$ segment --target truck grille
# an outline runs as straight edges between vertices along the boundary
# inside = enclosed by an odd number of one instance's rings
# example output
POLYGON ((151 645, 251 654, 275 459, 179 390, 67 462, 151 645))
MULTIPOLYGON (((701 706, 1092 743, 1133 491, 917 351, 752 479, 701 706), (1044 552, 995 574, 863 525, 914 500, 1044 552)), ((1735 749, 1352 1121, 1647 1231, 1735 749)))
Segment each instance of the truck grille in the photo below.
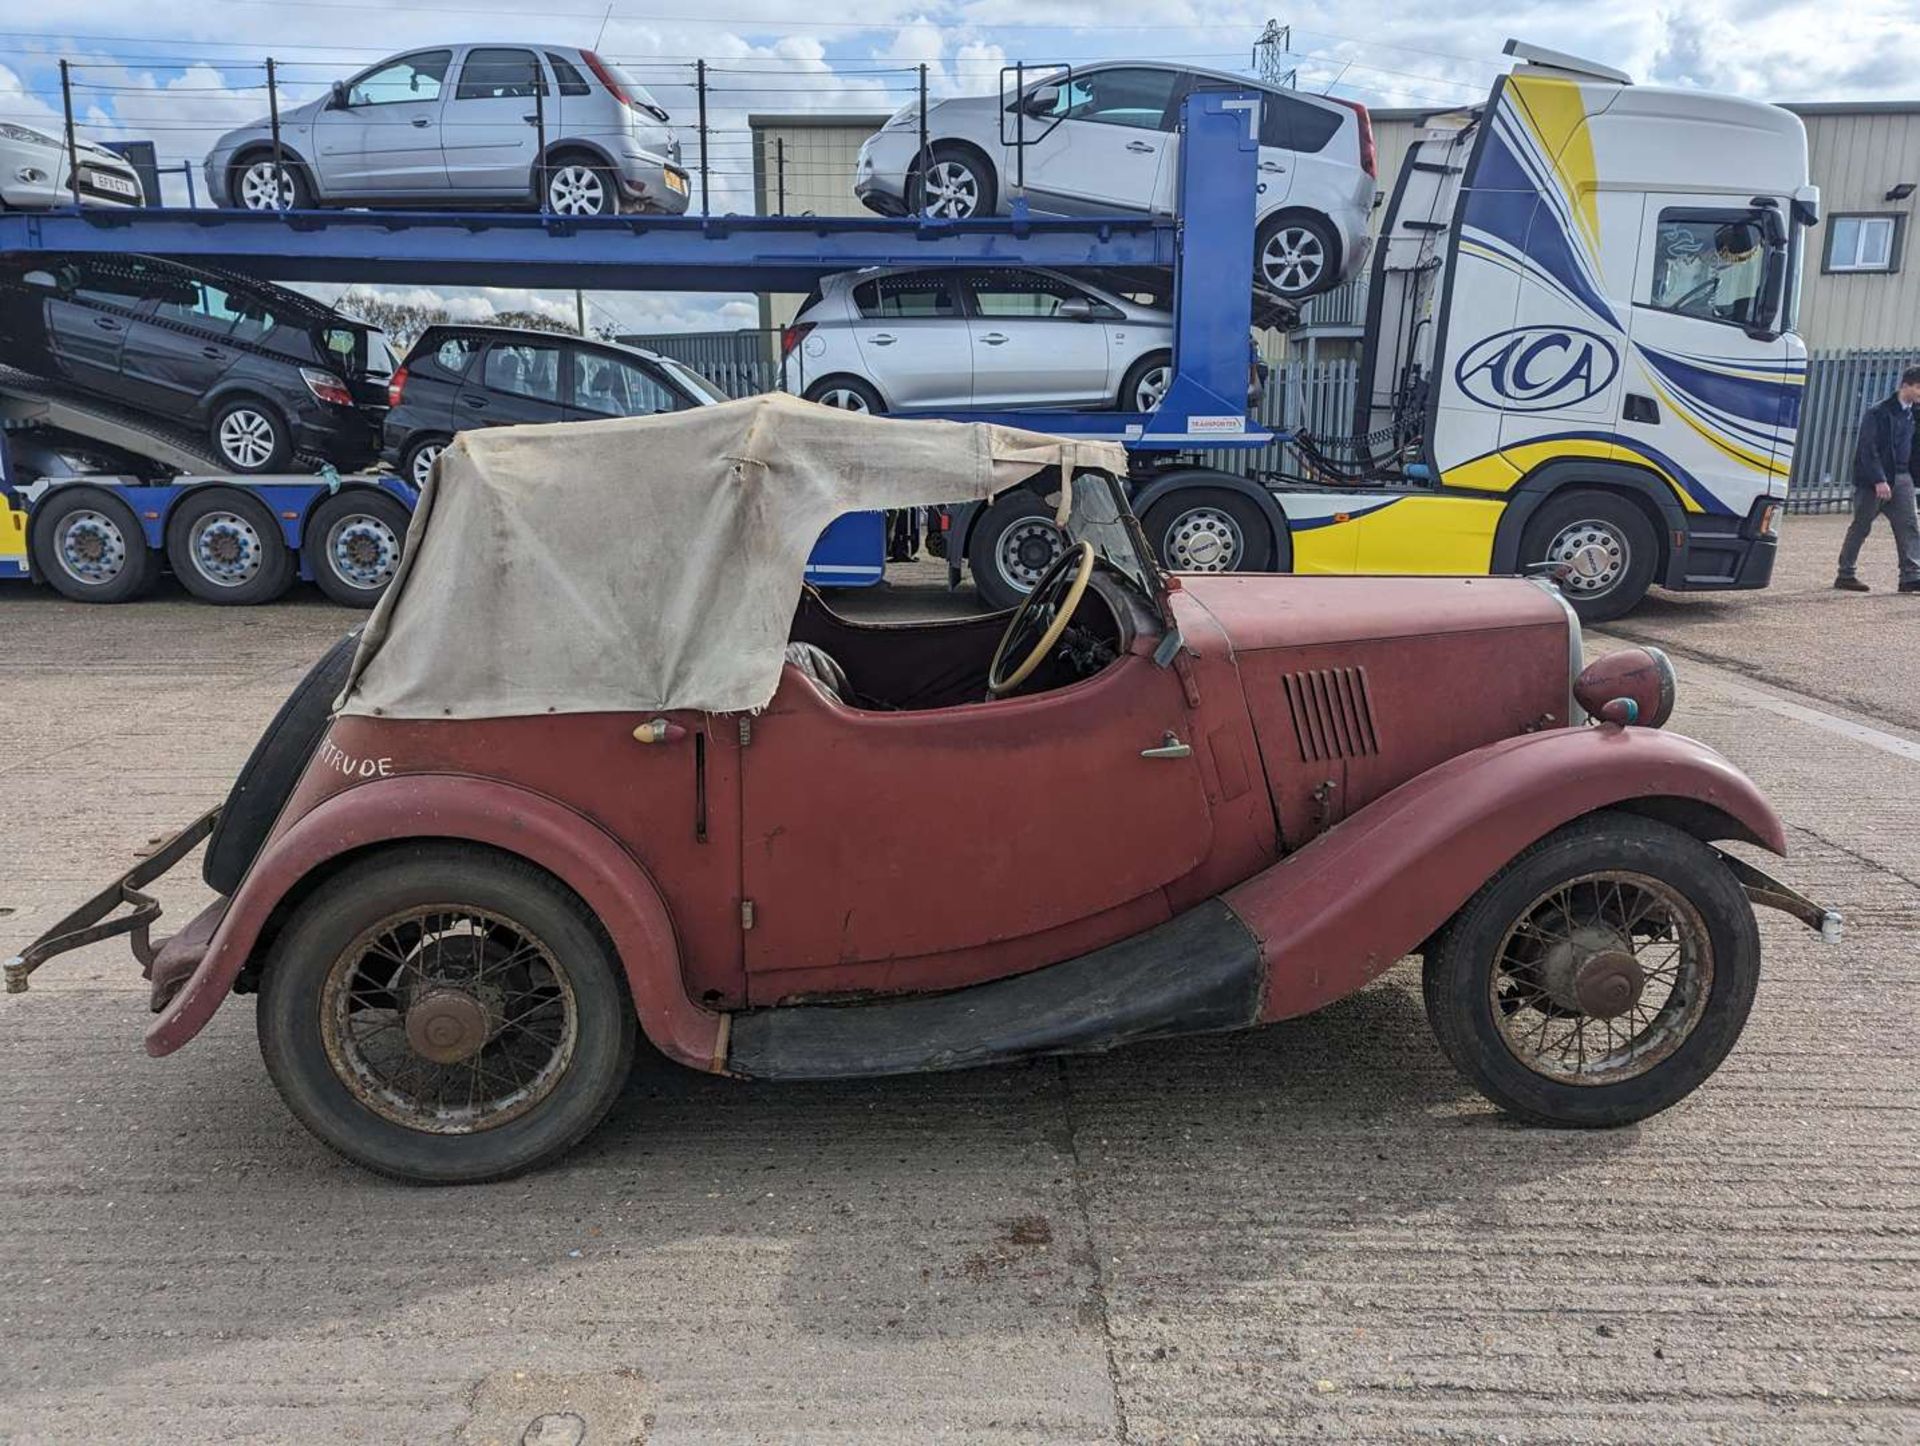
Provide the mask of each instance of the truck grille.
POLYGON ((1380 750, 1364 666, 1303 671, 1283 675, 1282 680, 1303 762, 1377 754, 1380 750))

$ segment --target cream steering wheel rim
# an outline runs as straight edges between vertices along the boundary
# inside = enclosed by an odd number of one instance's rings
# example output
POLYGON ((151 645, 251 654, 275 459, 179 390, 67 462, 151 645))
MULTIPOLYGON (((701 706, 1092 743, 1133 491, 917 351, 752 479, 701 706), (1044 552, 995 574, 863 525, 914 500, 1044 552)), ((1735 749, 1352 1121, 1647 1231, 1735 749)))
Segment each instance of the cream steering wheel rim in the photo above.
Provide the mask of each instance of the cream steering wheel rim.
POLYGON ((1007 647, 1022 622, 1038 588, 1024 599, 1014 613, 997 647, 989 668, 988 690, 991 697, 1004 697, 1025 682, 1058 642, 1075 613, 1090 581, 1096 556, 1092 542, 1082 541, 1074 545, 1080 556, 1075 576, 1046 632, 1012 674, 1002 678, 1000 672, 1007 647))

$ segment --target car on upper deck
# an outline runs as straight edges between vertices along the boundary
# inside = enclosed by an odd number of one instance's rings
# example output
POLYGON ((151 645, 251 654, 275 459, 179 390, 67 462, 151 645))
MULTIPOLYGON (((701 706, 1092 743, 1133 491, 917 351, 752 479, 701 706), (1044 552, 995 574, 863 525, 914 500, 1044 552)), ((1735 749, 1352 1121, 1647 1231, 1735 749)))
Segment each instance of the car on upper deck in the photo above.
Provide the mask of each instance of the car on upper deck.
POLYGON ((492 1179, 548 1161, 591 1131, 621 1090, 641 1032, 670 1060, 738 1078, 815 1079, 951 1069, 1255 1025, 1310 1012, 1361 988, 1410 952, 1423 955, 1426 1009, 1442 1049, 1493 1101, 1524 1120, 1579 1127, 1629 1123, 1672 1105, 1709 1077, 1741 1032, 1759 981, 1758 901, 1833 933, 1838 920, 1714 842, 1785 850, 1783 823, 1750 781, 1704 745, 1664 731, 1675 678, 1658 652, 1634 648, 1583 664, 1578 621, 1550 585, 1523 579, 1165 575, 1154 562, 1120 484, 1122 449, 990 425, 871 418, 775 394, 658 417, 463 433, 434 467, 397 580, 360 636, 344 639, 288 697, 228 797, 7 963, 9 989, 63 950, 128 931, 153 983, 152 1054, 178 1049, 234 991, 253 991, 266 1066, 294 1114, 328 1144, 374 1171, 427 1183, 492 1179), (1071 544, 1012 613, 938 622, 858 625, 800 587, 807 546, 841 512, 983 498, 1013 485, 1049 498, 1071 544), (204 841, 213 905, 157 946, 148 886, 204 841), (956 802, 937 823, 904 806, 932 775, 956 802))

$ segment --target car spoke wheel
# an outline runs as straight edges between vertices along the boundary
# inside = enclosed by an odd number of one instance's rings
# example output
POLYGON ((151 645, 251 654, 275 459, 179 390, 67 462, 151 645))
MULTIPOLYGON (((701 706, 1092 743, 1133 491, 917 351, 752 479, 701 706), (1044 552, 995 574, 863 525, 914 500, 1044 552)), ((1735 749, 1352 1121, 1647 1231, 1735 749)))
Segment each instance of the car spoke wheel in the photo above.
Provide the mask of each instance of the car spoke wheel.
POLYGON ((1325 243, 1311 228, 1298 224, 1286 224, 1277 228, 1263 246, 1259 261, 1262 278, 1268 286, 1286 296, 1302 295, 1316 289, 1325 273, 1328 261, 1325 243))
POLYGON ((1057 561, 1065 547, 1066 537, 1050 518, 1037 516, 1019 518, 1003 531, 995 549, 996 570, 1006 586, 1021 594, 1028 593, 1057 561))
POLYGON ((445 444, 436 442, 421 445, 413 450, 409 470, 409 479, 416 488, 424 489, 430 478, 433 463, 445 448, 445 444))
POLYGON ((1565 591, 1576 597, 1596 599, 1615 589, 1628 572, 1633 562, 1631 542, 1622 530, 1610 522, 1595 518, 1582 518, 1561 529, 1547 546, 1545 561, 1555 564, 1554 577, 1565 591))
POLYGON ((265 555, 262 538, 251 521, 237 512, 220 510, 208 512, 196 519, 189 534, 188 551, 195 570, 208 582, 220 587, 240 587, 252 580, 260 571, 265 555))
POLYGON ((264 159, 249 164, 240 172, 235 189, 241 208, 254 211, 272 211, 293 209, 298 195, 296 179, 290 168, 264 159))
POLYGON ((1161 364, 1148 369, 1136 382, 1133 395, 1134 410, 1145 412, 1157 411, 1171 384, 1173 373, 1171 364, 1161 364))
POLYGON ((118 577, 127 563, 128 549, 126 538, 114 520, 100 512, 89 509, 67 514, 58 532, 54 556, 63 572, 76 581, 91 586, 109 584, 118 577))
POLYGON ((815 399, 822 405, 860 413, 867 413, 870 409, 866 398, 858 392, 846 387, 830 387, 818 393, 815 399))
POLYGON ((1714 981, 1713 945, 1701 913, 1677 890, 1659 879, 1627 871, 1600 871, 1573 878, 1541 894, 1522 912, 1502 940, 1489 981, 1493 1014, 1504 1043, 1525 1067, 1551 1080, 1585 1086, 1612 1084, 1642 1076, 1673 1055, 1699 1025, 1714 981))
POLYGON ((556 167, 549 176, 547 187, 549 208, 558 215, 595 216, 610 214, 615 209, 606 179, 597 168, 584 164, 572 163, 556 167))
POLYGON ((1162 538, 1161 557, 1170 570, 1184 572, 1221 573, 1237 571, 1246 552, 1245 536, 1238 522, 1224 510, 1208 506, 1199 506, 1180 513, 1167 528, 1162 538))
POLYGON ((980 209, 980 182, 970 165, 955 159, 935 160, 927 169, 922 184, 922 212, 927 216, 944 219, 965 219, 973 217, 980 209))
POLYGON ((489 910, 415 908, 387 916, 364 930, 332 964, 321 989, 321 1040, 337 1078, 357 1103, 395 1124, 434 1134, 466 1134, 498 1127, 537 1107, 553 1092, 573 1059, 578 1037, 578 1006, 571 978, 556 953, 525 927, 489 910))
POLYGON ((335 574, 352 587, 371 590, 384 588, 391 579, 400 559, 402 548, 401 540, 382 518, 365 513, 352 513, 342 517, 332 524, 325 539, 326 555, 335 574))
POLYGON ((232 409, 221 419, 217 435, 219 447, 226 460, 236 468, 250 470, 264 467, 274 455, 278 442, 274 419, 257 409, 242 406, 232 409))

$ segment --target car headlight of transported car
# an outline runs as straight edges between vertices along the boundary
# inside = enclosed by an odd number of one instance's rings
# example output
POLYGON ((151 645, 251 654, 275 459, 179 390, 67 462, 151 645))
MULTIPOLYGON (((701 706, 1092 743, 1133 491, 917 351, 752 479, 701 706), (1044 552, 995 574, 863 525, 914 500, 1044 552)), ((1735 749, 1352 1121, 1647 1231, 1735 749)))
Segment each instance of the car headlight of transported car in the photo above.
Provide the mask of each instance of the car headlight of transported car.
POLYGON ((54 137, 29 127, 13 123, 0 123, 0 139, 58 150, 62 148, 62 143, 54 137))

